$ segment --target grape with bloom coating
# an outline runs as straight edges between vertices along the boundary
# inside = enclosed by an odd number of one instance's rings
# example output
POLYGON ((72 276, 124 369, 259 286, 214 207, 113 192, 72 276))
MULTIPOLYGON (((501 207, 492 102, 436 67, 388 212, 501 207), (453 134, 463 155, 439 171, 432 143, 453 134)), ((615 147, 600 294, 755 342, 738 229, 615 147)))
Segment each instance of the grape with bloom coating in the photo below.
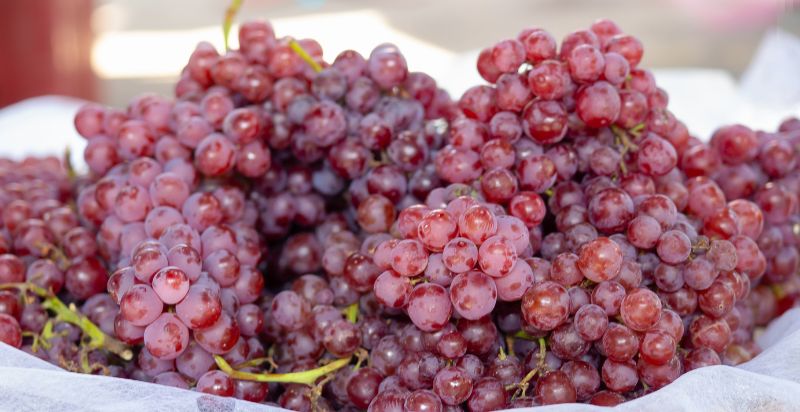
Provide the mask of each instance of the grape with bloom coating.
POLYGON ((512 243, 504 237, 497 235, 489 238, 481 244, 478 253, 478 259, 481 270, 486 274, 493 277, 504 277, 513 268, 517 260, 517 253, 516 249, 512 243))
POLYGON ((662 305, 660 300, 656 294, 648 289, 640 288, 628 293, 623 300, 620 309, 621 316, 625 324, 632 329, 640 332, 648 330, 656 324, 660 318, 661 314, 662 305))
POLYGON ((420 330, 427 331, 435 331, 443 328, 446 323, 449 319, 452 311, 451 301, 445 288, 440 285, 431 283, 422 283, 414 287, 408 299, 406 310, 410 319, 420 330))
POLYGON ((569 314, 569 295, 564 287, 554 282, 548 281, 544 281, 533 285, 524 295, 522 299, 522 313, 525 321, 537 328, 543 330, 551 330, 555 328, 566 320, 569 314))
POLYGON ((605 280, 609 280, 617 276, 622 266, 623 256, 620 248, 615 242, 608 238, 604 237, 600 237, 586 244, 581 250, 578 259, 576 263, 578 268, 585 277, 595 282, 600 282, 605 280))
POLYGON ((478 319, 490 313, 494 309, 497 297, 497 290, 495 284, 490 277, 478 271, 470 271, 465 273, 457 275, 453 280, 450 286, 450 297, 453 307, 458 314, 467 319, 474 320, 478 319))

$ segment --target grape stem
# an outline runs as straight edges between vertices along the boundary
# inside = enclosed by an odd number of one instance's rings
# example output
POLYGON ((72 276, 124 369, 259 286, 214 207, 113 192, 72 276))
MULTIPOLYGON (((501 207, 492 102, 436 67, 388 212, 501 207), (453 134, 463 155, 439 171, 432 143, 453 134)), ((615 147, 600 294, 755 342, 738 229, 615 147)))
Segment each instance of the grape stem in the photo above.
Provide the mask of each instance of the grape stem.
POLYGON ((49 243, 37 243, 35 246, 38 250, 41 256, 45 257, 53 262, 58 266, 61 271, 66 271, 70 265, 70 261, 67 257, 65 253, 59 248, 49 243))
POLYGON ((514 345, 514 337, 512 336, 505 336, 505 341, 507 349, 508 354, 511 356, 515 356, 513 345, 514 345))
POLYGON ((691 261, 697 257, 698 253, 702 252, 703 253, 707 252, 710 248, 710 244, 707 238, 701 237, 696 243, 691 246, 690 256, 689 254, 688 260, 691 261))
MULTIPOLYGON (((638 146, 631 141, 626 131, 612 124, 611 129, 615 137, 616 144, 622 147, 620 151, 621 158, 619 165, 621 171, 623 175, 627 175, 627 167, 625 163, 625 157, 628 152, 634 152, 638 150, 638 146)), ((634 129, 639 128, 638 124, 634 129)), ((633 129, 631 131, 633 134, 633 129)))
POLYGON ((233 24, 234 19, 242 5, 243 0, 232 0, 228 8, 226 9, 223 24, 223 32, 224 44, 225 50, 230 50, 229 43, 229 36, 231 28, 233 24))
POLYGON ((522 339, 531 341, 535 341, 538 339, 537 338, 529 334, 523 330, 518 331, 512 335, 515 338, 522 339))
POLYGON ((769 286, 771 291, 775 297, 779 300, 785 297, 787 294, 783 287, 779 284, 773 284, 769 286))
POLYGON ((318 404, 318 398, 322 397, 322 393, 324 386, 334 378, 334 375, 330 374, 324 378, 314 385, 309 395, 314 411, 318 410, 316 405, 318 404))
MULTIPOLYGON (((52 319, 48 319, 43 327, 38 340, 43 348, 48 349, 51 347, 50 340, 55 336, 53 332, 53 324, 52 319)), ((36 344, 36 338, 33 343, 36 344)))
POLYGON ((527 373, 525 377, 518 383, 506 386, 506 390, 516 389, 516 390, 512 398, 516 399, 525 395, 532 379, 538 374, 544 373, 547 369, 545 362, 546 352, 546 342, 543 336, 538 338, 539 348, 538 361, 537 366, 527 373))
POLYGON ((646 127, 645 123, 640 123, 638 124, 632 128, 631 128, 629 132, 636 137, 638 137, 644 129, 646 127))
POLYGON ((322 68, 295 39, 290 39, 289 44, 290 48, 303 60, 316 72, 319 73, 322 69, 322 68))
POLYGON ((111 373, 107 370, 109 369, 103 365, 96 363, 89 363, 89 359, 88 356, 90 349, 83 345, 80 350, 79 356, 80 364, 80 372, 87 374, 91 374, 93 371, 98 370, 104 375, 108 376, 111 373))
POLYGON ((0 284, 0 289, 8 289, 13 288, 22 291, 28 291, 34 293, 42 299, 42 307, 55 313, 58 320, 70 323, 80 328, 89 339, 87 343, 88 348, 93 349, 104 349, 117 355, 124 360, 131 360, 133 357, 133 352, 129 346, 118 340, 105 334, 102 330, 85 316, 79 313, 76 307, 72 304, 68 306, 57 297, 45 289, 29 283, 13 283, 9 284, 0 284))
POLYGON ((504 361, 507 357, 507 356, 503 347, 501 345, 498 351, 498 359, 502 361, 504 361))
POLYGON ((240 363, 234 366, 235 369, 241 369, 249 367, 255 367, 259 366, 264 363, 266 363, 270 366, 270 370, 277 369, 277 366, 270 355, 266 357, 263 357, 251 359, 251 360, 240 363))
POLYGON ((66 170, 67 176, 70 182, 74 182, 77 178, 77 174, 72 164, 71 159, 71 151, 70 147, 66 147, 64 151, 64 156, 63 158, 64 166, 66 170))
POLYGON ((427 282, 427 280, 425 277, 421 276, 420 277, 412 278, 411 278, 409 282, 413 286, 417 284, 427 282))
POLYGON ((698 241, 693 245, 692 246, 692 252, 707 251, 710 247, 710 243, 709 243, 707 238, 703 237, 702 237, 698 239, 698 241))
POLYGON ((638 145, 634 144, 630 139, 627 134, 627 133, 622 132, 624 133, 620 134, 620 138, 623 148, 623 156, 629 152, 634 152, 638 150, 639 149, 638 145))
POLYGON ((320 378, 333 372, 347 365, 351 361, 352 356, 335 360, 318 368, 300 372, 284 373, 279 374, 271 373, 255 373, 239 371, 231 367, 225 359, 215 354, 214 358, 218 367, 233 379, 262 382, 289 383, 296 383, 311 386, 320 378))
POLYGON ((355 355, 357 360, 356 363, 353 368, 354 371, 360 369, 361 365, 365 359, 369 360, 369 356, 368 352, 364 349, 363 348, 359 348, 355 351, 354 355, 355 355))
POLYGON ((348 321, 352 323, 357 323, 359 306, 358 302, 352 304, 347 306, 343 311, 348 321))

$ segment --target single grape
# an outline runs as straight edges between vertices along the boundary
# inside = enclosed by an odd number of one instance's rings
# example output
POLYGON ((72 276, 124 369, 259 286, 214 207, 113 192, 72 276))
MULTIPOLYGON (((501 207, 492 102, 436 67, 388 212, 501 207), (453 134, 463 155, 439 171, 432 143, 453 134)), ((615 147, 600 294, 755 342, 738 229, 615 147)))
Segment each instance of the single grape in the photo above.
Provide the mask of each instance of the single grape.
POLYGON ((406 310, 411 321, 420 329, 424 331, 433 331, 441 329, 446 324, 450 317, 452 310, 451 300, 445 288, 440 285, 431 283, 423 283, 415 286, 410 294, 406 310))
POLYGON ((478 319, 492 312, 495 306, 497 297, 497 291, 494 283, 491 278, 478 271, 471 271, 457 275, 450 284, 450 299, 456 312, 463 317, 467 319, 474 320, 478 319))
POLYGON ((522 299, 522 312, 523 316, 528 323, 541 330, 552 330, 567 319, 569 312, 569 295, 564 287, 552 281, 544 281, 533 285, 524 295, 522 299))

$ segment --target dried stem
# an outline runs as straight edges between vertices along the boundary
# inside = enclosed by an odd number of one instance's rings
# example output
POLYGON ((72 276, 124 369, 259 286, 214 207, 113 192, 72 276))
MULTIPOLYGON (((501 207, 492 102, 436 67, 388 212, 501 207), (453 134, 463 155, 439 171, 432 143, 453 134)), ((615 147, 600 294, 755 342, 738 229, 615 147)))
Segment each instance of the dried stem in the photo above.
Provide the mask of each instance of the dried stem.
POLYGON ((514 337, 512 336, 505 336, 505 342, 508 354, 511 356, 515 356, 513 345, 514 345, 514 337))

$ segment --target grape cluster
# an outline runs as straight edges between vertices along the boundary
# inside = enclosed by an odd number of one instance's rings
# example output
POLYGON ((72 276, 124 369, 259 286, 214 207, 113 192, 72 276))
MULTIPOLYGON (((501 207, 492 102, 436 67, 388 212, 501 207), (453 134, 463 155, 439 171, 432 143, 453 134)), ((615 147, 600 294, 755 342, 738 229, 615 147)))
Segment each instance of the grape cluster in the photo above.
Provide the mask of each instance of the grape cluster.
MULTIPOLYGON (((529 230, 520 218, 502 214, 497 216, 494 210, 503 210, 499 205, 483 203, 470 196, 460 196, 446 203, 432 207, 425 205, 415 205, 403 210, 399 215, 396 228, 402 238, 385 240, 376 247, 371 259, 384 271, 374 281, 375 298, 386 307, 397 309, 404 308, 409 318, 420 330, 428 332, 439 330, 448 323, 454 310, 461 318, 477 320, 491 314, 498 299, 509 302, 518 301, 535 280, 531 266, 522 259, 530 256, 529 230)), ((538 202, 543 218, 544 202, 535 194, 531 194, 538 202)))
POLYGON ((105 262, 97 257, 98 247, 92 227, 82 220, 70 205, 77 188, 84 183, 71 176, 72 172, 55 157, 31 158, 20 161, 0 160, 0 202, 3 206, 0 236, 0 341, 69 370, 87 373, 102 373, 117 376, 124 376, 123 367, 110 363, 111 354, 123 355, 124 348, 110 338, 106 349, 84 345, 80 341, 103 333, 113 335, 116 305, 105 291, 108 277, 105 262), (59 295, 67 302, 81 305, 73 319, 84 318, 96 325, 93 330, 82 330, 74 320, 52 315, 62 314, 67 305, 53 295, 59 295))
POLYGON ((144 93, 122 110, 88 104, 76 114, 75 128, 88 142, 84 154, 91 173, 77 178, 55 158, 0 162, 0 203, 3 207, 0 239, 0 340, 73 371, 129 378, 304 411, 482 411, 570 402, 614 405, 661 388, 689 370, 711 365, 737 365, 760 353, 752 336, 800 297, 799 120, 786 120, 775 133, 756 132, 742 125, 724 126, 703 144, 668 109, 668 96, 641 65, 643 44, 608 20, 598 20, 588 29, 571 32, 559 43, 543 29, 527 29, 480 52, 476 68, 487 84, 471 87, 455 102, 426 73, 412 72, 396 46, 382 43, 366 57, 348 50, 327 63, 316 40, 277 37, 268 22, 247 22, 239 29, 239 48, 218 53, 208 42, 197 45, 175 86, 174 100, 144 93))
MULTIPOLYGON (((798 289, 796 273, 800 265, 798 253, 798 191, 800 184, 796 161, 796 145, 800 136, 800 123, 795 119, 788 119, 774 132, 756 132, 741 124, 722 127, 713 134, 705 156, 710 160, 711 166, 702 170, 702 176, 710 178, 719 183, 720 188, 727 197, 734 199, 728 203, 726 208, 718 207, 714 215, 718 230, 728 232, 739 230, 737 235, 730 236, 740 261, 736 269, 748 274, 752 282, 750 309, 747 314, 747 322, 765 325, 779 313, 794 305, 797 299, 798 289), (738 218, 740 226, 728 229, 730 216, 738 218)), ((734 330, 734 341, 741 342, 746 340, 746 333, 734 330)), ((687 161, 692 162, 695 157, 690 157, 687 161)))
MULTIPOLYGON (((603 19, 589 29, 568 34, 557 54, 555 41, 543 30, 525 30, 515 39, 502 41, 481 53, 477 70, 493 85, 472 87, 459 99, 460 114, 450 120, 450 132, 443 147, 432 156, 439 178, 451 185, 431 190, 424 205, 413 205, 402 210, 371 258, 384 271, 374 280, 374 297, 389 310, 403 309, 416 327, 424 332, 437 332, 450 325, 449 319, 490 321, 498 300, 521 303, 507 333, 545 339, 554 356, 570 366, 528 365, 527 371, 540 377, 532 404, 584 401, 609 405, 665 386, 686 371, 713 364, 737 364, 753 358, 759 351, 752 338, 757 314, 768 319, 776 315, 775 302, 766 284, 789 280, 798 268, 796 244, 777 245, 769 263, 757 244, 767 210, 776 210, 775 223, 787 223, 782 233, 791 234, 791 216, 797 215, 797 199, 787 182, 768 182, 755 171, 741 171, 750 181, 731 173, 730 168, 760 157, 788 159, 796 156, 788 139, 761 138, 742 125, 720 128, 707 146, 689 135, 686 127, 667 110, 667 97, 647 70, 638 68, 642 44, 603 19), (752 193, 730 193, 742 187, 752 187, 752 193)), ((795 170, 791 160, 783 160, 781 172, 761 172, 762 176, 781 177, 795 170)), ((519 378, 505 384, 512 387, 526 381, 519 378)))
MULTIPOLYGON (((134 160, 113 165, 82 191, 77 204, 84 219, 97 225, 97 236, 103 256, 107 259, 112 273, 108 281, 108 291, 119 308, 114 324, 115 335, 127 344, 145 343, 142 353, 166 372, 179 368, 183 354, 191 364, 204 356, 207 361, 213 360, 210 354, 222 354, 247 344, 246 338, 254 334, 252 323, 258 320, 249 316, 263 288, 264 280, 257 268, 262 251, 261 239, 254 227, 257 213, 253 202, 247 199, 244 191, 229 181, 205 182, 200 180, 200 175, 209 171, 201 166, 205 158, 196 149, 192 160, 192 152, 180 142, 167 153, 140 152, 134 160), (249 323, 240 327, 239 322, 249 323)), ((130 119, 126 120, 114 139, 118 153, 124 153, 125 125, 132 123, 142 125, 142 130, 155 136, 169 130, 170 117, 179 115, 178 105, 147 96, 134 101, 128 112, 130 119), (152 119, 163 119, 164 131, 152 119), (139 103, 152 109, 135 108, 139 103)), ((86 152, 89 161, 94 140, 106 141, 112 132, 104 121, 101 131, 91 131, 87 117, 97 109, 92 105, 81 110, 76 117, 76 127, 89 141, 86 152)), ((217 160, 224 155, 224 146, 212 142, 207 157, 217 160)), ((152 140, 155 147, 171 137, 165 134, 152 140)), ((115 112, 103 110, 102 115, 105 121, 115 112)), ((192 380, 200 377, 187 374, 192 380)))

